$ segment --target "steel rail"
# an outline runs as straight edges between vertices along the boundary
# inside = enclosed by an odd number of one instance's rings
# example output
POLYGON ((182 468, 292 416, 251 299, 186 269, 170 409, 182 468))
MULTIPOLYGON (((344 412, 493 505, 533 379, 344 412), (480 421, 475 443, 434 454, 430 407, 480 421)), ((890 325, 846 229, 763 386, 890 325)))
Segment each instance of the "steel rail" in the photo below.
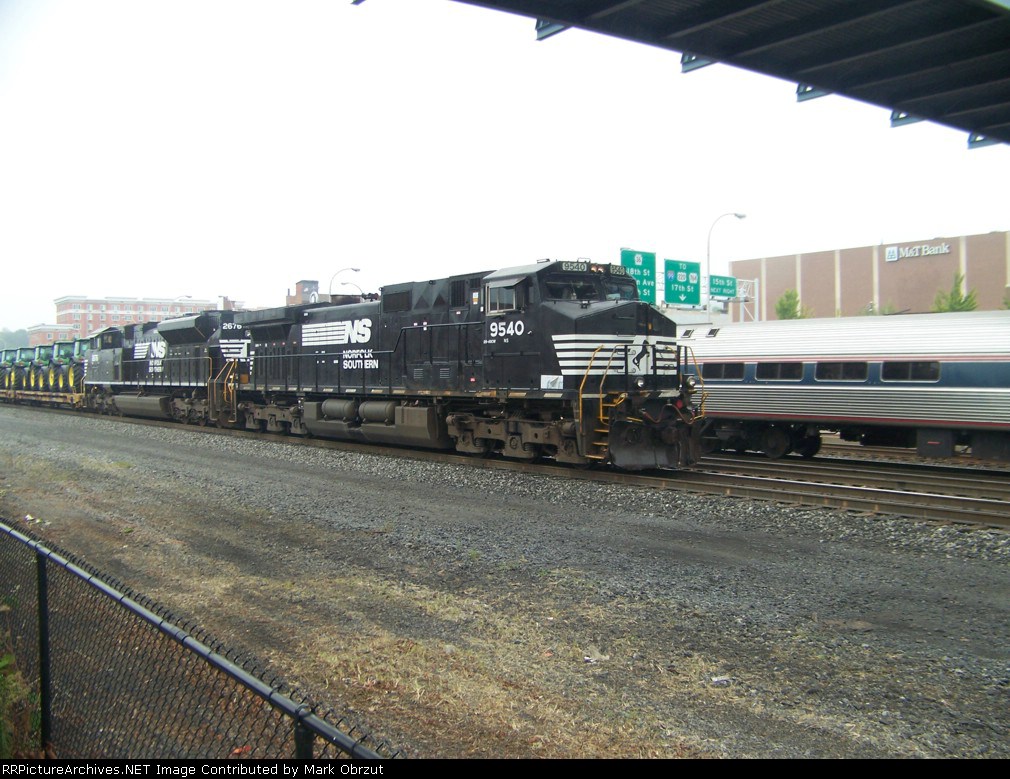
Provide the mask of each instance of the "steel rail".
POLYGON ((771 461, 763 459, 704 458, 701 466, 715 468, 721 473, 733 473, 749 476, 780 476, 787 471, 791 478, 830 484, 851 484, 858 480, 858 486, 914 492, 925 492, 1010 502, 1010 482, 1006 472, 928 464, 902 463, 869 463, 863 460, 850 461, 832 460, 787 460, 771 461))

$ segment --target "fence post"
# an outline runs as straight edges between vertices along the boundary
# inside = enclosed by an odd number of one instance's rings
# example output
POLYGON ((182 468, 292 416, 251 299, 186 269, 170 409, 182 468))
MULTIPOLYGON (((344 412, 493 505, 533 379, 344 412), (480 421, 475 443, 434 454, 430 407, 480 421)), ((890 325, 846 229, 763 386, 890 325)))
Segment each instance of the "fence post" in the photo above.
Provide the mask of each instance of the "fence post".
POLYGON ((300 717, 296 717, 294 723, 295 759, 310 760, 314 759, 314 745, 315 735, 312 730, 305 725, 300 717))
POLYGON ((42 752, 51 741, 51 683, 49 617, 47 563, 44 555, 36 549, 39 642, 40 746, 42 752))

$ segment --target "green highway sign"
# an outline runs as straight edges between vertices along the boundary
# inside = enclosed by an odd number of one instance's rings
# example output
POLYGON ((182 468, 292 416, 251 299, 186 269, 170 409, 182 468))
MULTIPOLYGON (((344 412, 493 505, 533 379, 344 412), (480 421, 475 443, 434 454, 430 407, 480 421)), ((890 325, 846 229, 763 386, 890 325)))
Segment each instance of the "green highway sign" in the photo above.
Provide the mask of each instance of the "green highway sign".
POLYGON ((652 304, 656 304, 656 254, 652 252, 642 252, 621 248, 621 265, 627 269, 628 275, 636 280, 641 300, 652 304))
POLYGON ((714 297, 735 298, 737 295, 737 279, 733 277, 710 275, 709 280, 709 296, 714 297))
POLYGON ((674 305, 700 305, 700 263, 684 262, 666 259, 665 264, 665 288, 664 299, 666 303, 674 305))

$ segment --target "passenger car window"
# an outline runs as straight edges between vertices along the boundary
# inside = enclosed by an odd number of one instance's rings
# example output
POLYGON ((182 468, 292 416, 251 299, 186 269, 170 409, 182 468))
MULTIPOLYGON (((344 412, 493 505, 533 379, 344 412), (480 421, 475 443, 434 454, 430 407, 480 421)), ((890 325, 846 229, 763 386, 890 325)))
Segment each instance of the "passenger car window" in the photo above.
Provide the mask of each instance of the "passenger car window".
POLYGON ((706 363, 702 365, 702 378, 709 379, 742 380, 744 376, 744 363, 706 363))
POLYGON ((817 362, 815 369, 815 380, 822 381, 866 381, 868 377, 868 363, 864 362, 817 362))
POLYGON ((757 363, 755 375, 758 380, 792 380, 797 381, 802 378, 803 368, 803 364, 796 362, 767 362, 765 363, 757 363))
POLYGON ((903 361, 901 362, 883 362, 881 372, 881 380, 886 381, 938 381, 940 377, 940 363, 936 361, 903 361))

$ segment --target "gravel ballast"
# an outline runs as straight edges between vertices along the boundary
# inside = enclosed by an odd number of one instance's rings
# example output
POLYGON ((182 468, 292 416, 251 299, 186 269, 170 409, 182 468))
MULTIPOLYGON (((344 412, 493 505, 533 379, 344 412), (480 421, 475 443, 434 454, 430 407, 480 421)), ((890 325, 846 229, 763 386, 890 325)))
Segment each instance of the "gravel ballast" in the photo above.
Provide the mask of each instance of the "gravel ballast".
POLYGON ((1010 535, 1001 532, 466 467, 303 447, 5 406, 0 408, 3 441, 0 514, 35 531, 203 627, 239 652, 253 654, 307 692, 362 722, 366 729, 416 757, 1009 757, 1010 753, 1010 535))

